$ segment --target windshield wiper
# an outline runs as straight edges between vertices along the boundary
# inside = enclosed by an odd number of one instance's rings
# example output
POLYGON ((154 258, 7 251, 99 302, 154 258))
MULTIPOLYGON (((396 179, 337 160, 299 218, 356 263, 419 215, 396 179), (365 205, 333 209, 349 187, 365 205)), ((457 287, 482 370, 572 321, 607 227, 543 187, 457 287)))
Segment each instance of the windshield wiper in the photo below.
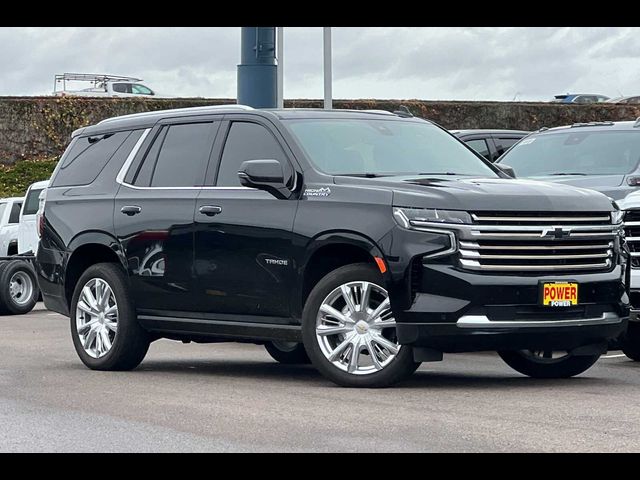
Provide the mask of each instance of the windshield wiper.
POLYGON ((371 178, 376 178, 390 176, 389 174, 385 174, 373 173, 366 172, 364 173, 353 173, 333 174, 336 176, 350 176, 354 177, 371 178))
POLYGON ((551 176, 586 176, 589 174, 583 173, 578 173, 580 172, 573 173, 561 172, 558 172, 549 174, 547 175, 551 176))

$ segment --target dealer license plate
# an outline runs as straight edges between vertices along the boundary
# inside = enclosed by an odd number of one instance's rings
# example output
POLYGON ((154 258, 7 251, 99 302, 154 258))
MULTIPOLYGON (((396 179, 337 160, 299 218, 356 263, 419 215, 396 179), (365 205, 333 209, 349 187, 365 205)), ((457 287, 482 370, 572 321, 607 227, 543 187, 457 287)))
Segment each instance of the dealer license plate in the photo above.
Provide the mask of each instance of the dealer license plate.
POLYGON ((543 306, 556 307, 566 307, 576 305, 578 305, 578 283, 541 283, 541 300, 543 306))

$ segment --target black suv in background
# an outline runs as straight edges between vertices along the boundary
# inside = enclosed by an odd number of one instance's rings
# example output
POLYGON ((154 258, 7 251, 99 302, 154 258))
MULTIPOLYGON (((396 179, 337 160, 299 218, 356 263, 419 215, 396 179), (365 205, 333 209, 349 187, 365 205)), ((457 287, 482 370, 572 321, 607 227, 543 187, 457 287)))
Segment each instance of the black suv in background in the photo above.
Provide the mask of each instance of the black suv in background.
POLYGON ((383 113, 310 110, 255 110, 240 105, 153 112, 109 119, 77 131, 51 178, 41 221, 41 240, 37 255, 38 274, 46 306, 69 317, 75 350, 88 367, 101 370, 134 369, 143 359, 151 341, 160 338, 201 342, 237 341, 263 343, 275 359, 287 363, 311 362, 326 376, 340 385, 369 387, 390 385, 412 373, 424 361, 441 360, 443 352, 496 350, 512 368, 533 377, 569 377, 587 370, 606 349, 608 341, 624 332, 628 319, 627 260, 620 250, 620 213, 606 196, 596 192, 510 178, 443 129, 425 120, 383 113))

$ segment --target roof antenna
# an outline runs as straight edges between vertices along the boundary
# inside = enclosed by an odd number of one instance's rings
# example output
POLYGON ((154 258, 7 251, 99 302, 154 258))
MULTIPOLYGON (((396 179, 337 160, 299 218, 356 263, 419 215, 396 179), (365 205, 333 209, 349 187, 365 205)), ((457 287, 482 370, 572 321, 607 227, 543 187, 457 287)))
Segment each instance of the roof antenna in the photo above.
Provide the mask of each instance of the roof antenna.
POLYGON ((407 118, 415 116, 410 112, 410 111, 407 106, 403 105, 400 105, 398 110, 394 111, 393 113, 401 117, 407 118))

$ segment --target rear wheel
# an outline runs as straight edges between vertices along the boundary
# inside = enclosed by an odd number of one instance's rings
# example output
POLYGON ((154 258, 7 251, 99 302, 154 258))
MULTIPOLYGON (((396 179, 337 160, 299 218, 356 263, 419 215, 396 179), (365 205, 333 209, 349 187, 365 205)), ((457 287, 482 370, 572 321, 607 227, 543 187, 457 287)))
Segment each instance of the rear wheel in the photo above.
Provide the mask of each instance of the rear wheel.
POLYGON ((307 364, 311 362, 306 352, 302 343, 281 341, 277 340, 265 344, 265 348, 272 358, 283 364, 307 364))
POLYGON ((622 350, 625 355, 631 359, 635 361, 640 361, 640 323, 634 322, 630 322, 625 336, 623 340, 622 346, 622 350))
POLYGON ((307 299, 303 313, 303 337, 306 350, 313 364, 322 374, 339 385, 351 387, 383 387, 391 385, 409 376, 418 368, 419 364, 413 361, 412 347, 399 345, 396 334, 396 324, 390 307, 389 296, 383 286, 382 277, 375 267, 368 264, 354 264, 339 268, 325 276, 314 288, 307 299))
POLYGON ((88 367, 95 370, 130 370, 138 366, 148 352, 150 337, 137 321, 134 304, 129 290, 126 275, 118 265, 111 263, 100 263, 90 267, 82 274, 75 288, 71 306, 70 326, 75 349, 83 363, 88 367))
POLYGON ((0 312, 6 314, 25 314, 31 311, 37 302, 39 293, 35 272, 31 264, 23 260, 14 260, 3 262, 0 268, 0 312))
POLYGON ((565 351, 539 350, 520 350, 516 351, 502 351, 498 352, 501 358, 513 369, 525 375, 535 378, 568 378, 582 373, 590 368, 598 359, 600 355, 593 355, 577 356, 565 351))

